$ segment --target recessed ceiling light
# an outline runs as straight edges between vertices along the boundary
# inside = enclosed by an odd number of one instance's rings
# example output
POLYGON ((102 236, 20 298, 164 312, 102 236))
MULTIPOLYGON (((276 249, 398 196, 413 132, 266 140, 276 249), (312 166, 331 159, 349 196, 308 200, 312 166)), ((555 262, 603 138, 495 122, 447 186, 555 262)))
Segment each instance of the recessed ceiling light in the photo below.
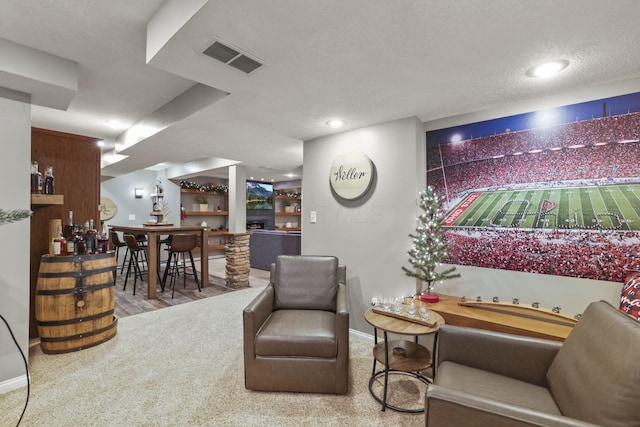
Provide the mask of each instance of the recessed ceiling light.
POLYGON ((530 77, 538 78, 551 76, 565 69, 569 65, 569 61, 564 59, 560 59, 546 62, 527 70, 526 74, 530 77))
POLYGON ((326 122, 327 125, 333 128, 337 128, 342 127, 346 125, 346 121, 341 119, 333 119, 326 122))

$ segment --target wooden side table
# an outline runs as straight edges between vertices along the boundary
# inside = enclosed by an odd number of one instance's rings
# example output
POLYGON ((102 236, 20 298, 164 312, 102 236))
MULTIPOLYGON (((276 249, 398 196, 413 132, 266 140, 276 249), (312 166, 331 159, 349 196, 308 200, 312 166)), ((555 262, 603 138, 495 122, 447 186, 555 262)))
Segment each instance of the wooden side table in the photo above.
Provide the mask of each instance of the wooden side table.
POLYGON ((429 321, 435 323, 435 326, 431 327, 381 314, 376 313, 370 309, 365 312, 365 319, 374 329, 374 338, 375 342, 373 350, 374 359, 372 373, 369 383, 369 390, 375 400, 382 404, 382 411, 385 411, 387 407, 398 412, 417 413, 424 412, 424 408, 416 409, 401 408, 387 403, 388 381, 389 373, 395 372, 406 373, 419 380, 429 384, 430 379, 421 374, 422 371, 434 365, 434 353, 422 345, 418 344, 418 336, 436 333, 434 337, 434 347, 437 340, 437 331, 444 323, 444 319, 437 313, 430 311, 429 321), (383 398, 381 398, 374 393, 372 386, 375 379, 384 374, 383 398), (415 337, 412 341, 403 339, 388 341, 388 333, 411 336, 415 337), (378 329, 383 330, 384 342, 378 342, 378 329), (376 372, 376 366, 377 362, 382 363, 385 368, 376 372))
POLYGON ((559 341, 564 341, 572 330, 573 326, 568 324, 549 320, 542 317, 537 317, 525 311, 520 315, 516 313, 500 311, 499 307, 493 309, 489 307, 467 307, 458 304, 460 297, 440 294, 440 301, 429 305, 431 312, 436 311, 444 318, 447 324, 460 326, 477 328, 500 332, 559 341))

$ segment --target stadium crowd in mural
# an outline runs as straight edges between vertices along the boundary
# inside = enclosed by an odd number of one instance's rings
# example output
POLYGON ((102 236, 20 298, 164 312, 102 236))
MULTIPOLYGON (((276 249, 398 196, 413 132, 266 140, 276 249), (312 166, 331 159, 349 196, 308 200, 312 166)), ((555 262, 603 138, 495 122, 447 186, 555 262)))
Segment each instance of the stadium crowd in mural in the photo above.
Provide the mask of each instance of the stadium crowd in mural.
MULTIPOLYGON (((560 221, 557 204, 544 200, 536 214, 536 222, 547 226, 527 226, 523 219, 527 213, 521 208, 512 221, 499 226, 489 219, 480 225, 462 221, 446 229, 450 256, 448 262, 456 264, 621 282, 628 270, 640 270, 640 139, 640 112, 626 113, 529 129, 515 130, 507 128, 495 134, 456 141, 433 141, 439 135, 427 133, 427 180, 445 200, 444 206, 451 212, 464 203, 465 209, 480 193, 509 190, 532 193, 536 190, 562 188, 571 193, 580 208, 591 214, 581 223, 576 208, 575 219, 560 221), (583 188, 599 188, 612 209, 597 208, 588 198, 577 202, 579 188, 581 196, 591 192, 583 188), (545 214, 556 221, 544 222, 545 214)), ((573 212, 565 212, 566 218, 572 218, 573 212)))

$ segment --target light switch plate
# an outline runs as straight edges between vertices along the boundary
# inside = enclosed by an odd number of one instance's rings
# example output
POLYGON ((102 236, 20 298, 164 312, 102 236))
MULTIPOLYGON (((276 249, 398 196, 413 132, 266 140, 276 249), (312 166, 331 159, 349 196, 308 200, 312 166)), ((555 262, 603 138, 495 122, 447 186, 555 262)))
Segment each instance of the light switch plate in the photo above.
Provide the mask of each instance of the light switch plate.
POLYGON ((310 211, 310 223, 316 223, 317 221, 317 215, 316 211, 310 211))
POLYGON ((129 219, 130 221, 134 221, 136 218, 135 214, 129 214, 129 219))

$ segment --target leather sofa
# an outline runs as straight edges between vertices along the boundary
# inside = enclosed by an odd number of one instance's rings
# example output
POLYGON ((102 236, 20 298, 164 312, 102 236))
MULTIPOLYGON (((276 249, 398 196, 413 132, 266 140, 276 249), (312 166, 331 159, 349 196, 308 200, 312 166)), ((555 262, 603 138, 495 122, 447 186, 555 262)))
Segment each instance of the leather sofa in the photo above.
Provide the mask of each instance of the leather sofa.
POLYGON ((258 230, 253 230, 250 240, 250 267, 269 271, 272 265, 276 260, 279 255, 301 255, 301 233, 290 231, 258 230))
POLYGON ((346 394, 348 387, 349 337, 349 319, 346 288, 346 267, 339 266, 337 257, 327 256, 302 256, 278 256, 271 269, 270 283, 243 311, 244 366, 245 386, 249 390, 304 392, 346 394))
POLYGON ((564 343, 468 328, 444 325, 439 331, 437 349, 437 369, 433 384, 429 384, 426 395, 426 426, 490 426, 495 427, 512 426, 640 426, 640 406, 637 399, 640 388, 640 323, 604 301, 590 304, 564 343))

